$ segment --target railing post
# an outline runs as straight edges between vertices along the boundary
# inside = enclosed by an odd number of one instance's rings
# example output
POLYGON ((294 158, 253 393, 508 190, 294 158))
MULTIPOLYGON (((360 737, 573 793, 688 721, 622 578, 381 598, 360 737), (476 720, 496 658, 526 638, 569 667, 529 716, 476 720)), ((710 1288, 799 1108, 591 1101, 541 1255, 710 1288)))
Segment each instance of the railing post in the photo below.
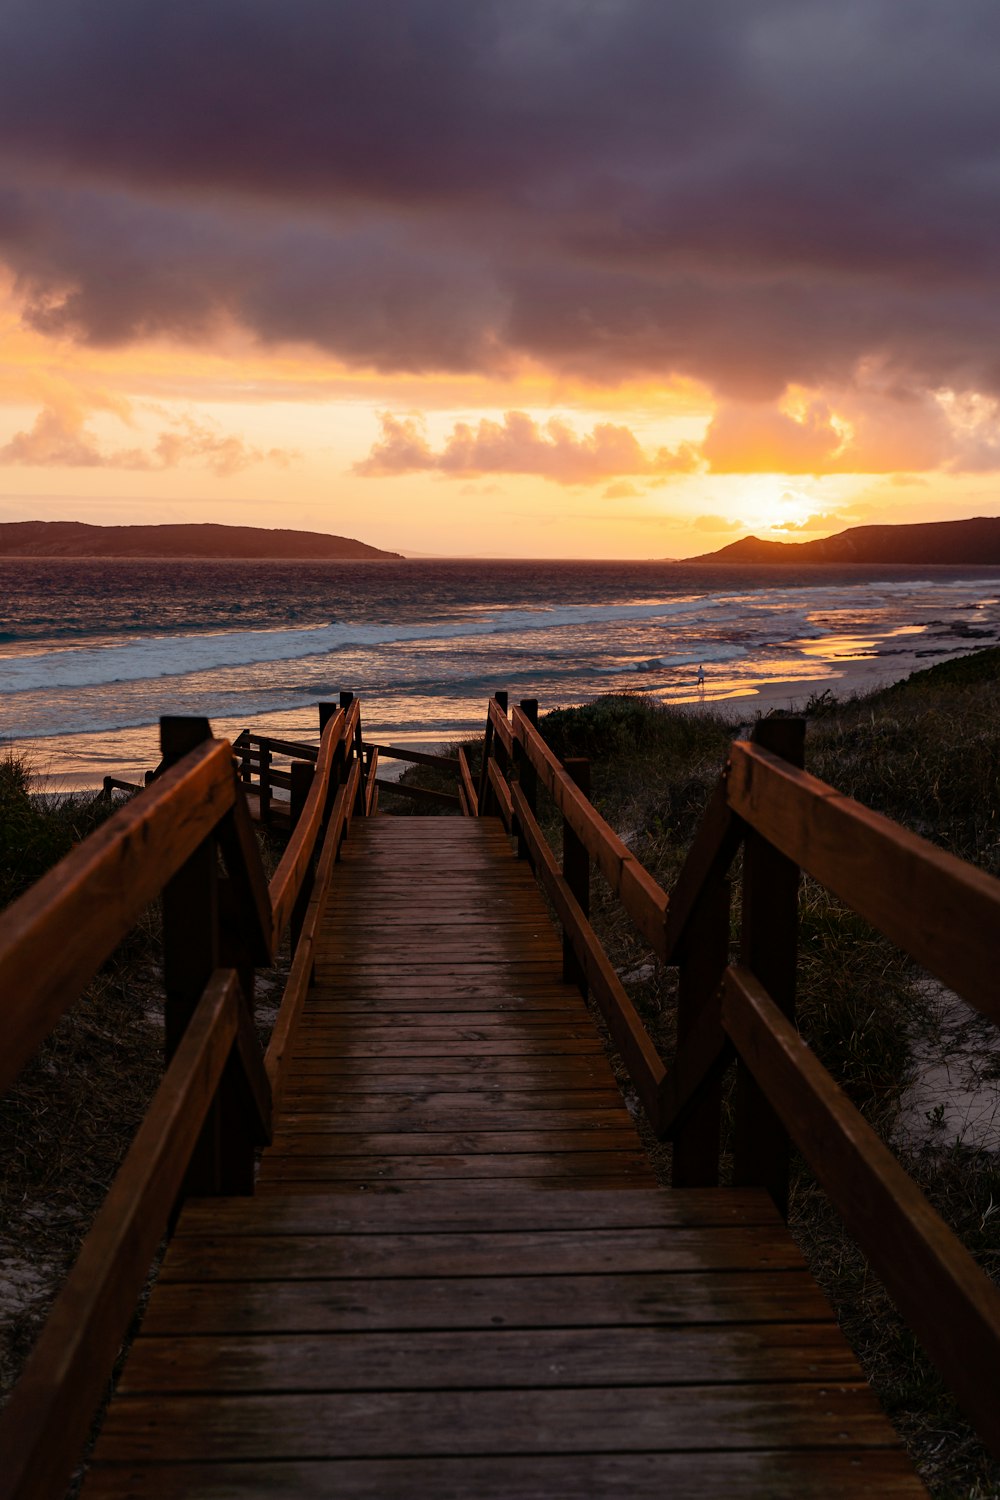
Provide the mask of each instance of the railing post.
MULTIPOLYGON (((537 776, 533 766, 517 740, 515 742, 515 755, 518 767, 518 781, 529 808, 534 816, 537 812, 537 776)), ((538 717, 538 702, 535 698, 520 701, 519 707, 531 724, 537 727, 538 717)), ((523 832, 518 829, 517 854, 519 859, 529 858, 529 850, 523 832)))
MULTIPOLYGON (((749 828, 744 842, 741 939, 741 963, 752 972, 784 1014, 794 1022, 797 948, 799 868, 760 835, 749 828)), ((748 1068, 741 1063, 738 1071, 734 1139, 734 1186, 765 1186, 783 1216, 787 1216, 790 1149, 788 1135, 748 1068)), ((752 737, 756 744, 800 768, 804 765, 804 719, 770 718, 758 721, 752 737)))
MULTIPOLYGON (((233 1049, 221 1078, 213 1109, 216 1120, 216 1178, 213 1193, 252 1196, 254 1189, 255 1146, 246 1124, 244 1082, 241 1065, 233 1049)), ((245 935, 244 920, 230 880, 224 877, 218 883, 220 927, 219 962, 222 967, 235 969, 240 981, 240 1005, 252 1023, 254 1019, 255 966, 245 935)))
POLYGON ((240 760, 240 779, 245 784, 251 783, 252 771, 250 762, 251 754, 248 729, 243 729, 232 745, 240 760))
MULTIPOLYGON (((162 898, 164 985, 165 989, 165 1060, 169 1065, 220 956, 220 936, 217 845, 214 837, 204 841, 163 889, 162 898)), ((220 1184, 220 1108, 217 1100, 209 1112, 185 1179, 185 1194, 208 1195, 218 1192, 220 1184)), ((208 719, 169 717, 160 720, 160 737, 164 768, 171 765, 212 736, 208 719)))
POLYGON ((478 790, 478 813, 480 817, 487 816, 489 810, 487 803, 493 801, 488 774, 488 766, 493 744, 494 732, 492 721, 488 711, 484 732, 482 759, 478 790))
MULTIPOLYGON (((677 1053, 695 1029, 711 1028, 722 1044, 720 983, 729 959, 730 887, 728 880, 716 879, 703 892, 691 916, 679 960, 677 1012, 677 1053)), ((672 1132, 672 1186, 677 1187, 711 1187, 718 1186, 723 1067, 706 1080, 695 1102, 672 1132)))
MULTIPOLYGON (((506 751, 488 716, 484 746, 484 755, 480 783, 480 816, 496 815, 497 809, 496 799, 488 778, 488 761, 491 750, 499 768, 505 775, 509 774, 506 751)), ((508 707, 508 693, 502 689, 492 695, 491 702, 495 702, 502 713, 506 715, 508 707)))
MULTIPOLYGON (((363 751, 363 737, 360 712, 355 727, 353 744, 345 747, 342 779, 346 779, 352 759, 356 755, 359 766, 359 776, 353 811, 354 815, 365 816, 367 780, 363 751)), ((355 695, 349 691, 342 691, 339 695, 340 704, 346 715, 354 701, 355 695)))
MULTIPOLYGON (((586 847, 564 817, 563 822, 563 853, 562 872, 571 892, 585 916, 589 918, 590 906, 590 857, 586 847)), ((586 972, 579 960, 568 936, 563 934, 563 977, 565 981, 575 984, 586 998, 588 990, 586 972)), ((591 786, 590 761, 586 758, 569 758, 564 763, 564 769, 577 787, 589 798, 591 786)))
POLYGON ((271 753, 269 747, 262 745, 258 745, 259 767, 259 802, 260 820, 262 824, 267 825, 271 823, 271 781, 270 777, 271 759, 271 753))
MULTIPOLYGON (((293 833, 301 816, 315 776, 314 763, 296 761, 291 763, 291 793, 290 828, 293 833)), ((291 914, 290 925, 290 950, 294 956, 313 888, 316 859, 315 849, 291 914)))
MULTIPOLYGON (((339 783, 344 779, 343 758, 343 746, 341 742, 337 747, 328 782, 323 817, 323 825, 324 831, 329 818, 339 783)), ((328 722, 339 710, 339 705, 328 702, 319 702, 318 707, 319 729, 321 738, 328 722)))

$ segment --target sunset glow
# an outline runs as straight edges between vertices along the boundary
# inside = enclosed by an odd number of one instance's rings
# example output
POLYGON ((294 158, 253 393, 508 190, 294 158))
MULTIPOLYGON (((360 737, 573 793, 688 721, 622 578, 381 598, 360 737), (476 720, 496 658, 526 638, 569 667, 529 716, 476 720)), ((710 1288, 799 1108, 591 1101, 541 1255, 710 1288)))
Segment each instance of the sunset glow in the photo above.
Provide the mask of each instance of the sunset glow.
POLYGON ((697 25, 642 2, 582 11, 567 32, 553 6, 513 12, 432 4, 421 9, 302 5, 296 28, 265 6, 231 32, 228 0, 208 0, 194 47, 185 11, 102 0, 93 25, 67 4, 61 26, 16 4, 1 18, 0 146, 10 182, 0 234, 0 519, 215 520, 332 531, 403 551, 473 555, 653 557, 698 555, 750 531, 777 539, 823 535, 865 522, 946 519, 995 512, 1000 433, 995 333, 998 218, 981 212, 982 174, 967 170, 971 120, 996 109, 960 16, 976 4, 921 9, 919 21, 878 3, 846 23, 822 5, 796 6, 791 29, 779 0, 748 6, 714 0, 697 25), (250 107, 241 80, 268 79, 270 113, 250 107), (849 70, 852 106, 846 117, 839 88, 849 70))

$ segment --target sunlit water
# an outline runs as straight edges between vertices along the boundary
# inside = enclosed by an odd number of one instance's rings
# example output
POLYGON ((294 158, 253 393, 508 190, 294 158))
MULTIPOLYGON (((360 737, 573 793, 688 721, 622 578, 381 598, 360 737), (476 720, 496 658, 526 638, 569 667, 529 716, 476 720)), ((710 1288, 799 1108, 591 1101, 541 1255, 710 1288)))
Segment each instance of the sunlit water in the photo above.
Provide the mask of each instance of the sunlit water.
POLYGON ((838 686, 846 663, 877 659, 887 679, 944 656, 991 642, 1000 630, 1000 569, 810 568, 793 577, 786 568, 696 568, 679 564, 405 562, 376 565, 13 560, 0 562, 0 736, 29 749, 33 761, 63 785, 96 784, 109 769, 126 774, 156 762, 156 720, 163 713, 208 715, 223 734, 250 725, 298 735, 315 733, 317 702, 347 688, 364 697, 366 731, 373 736, 443 741, 481 726, 488 693, 504 686, 513 698, 536 697, 544 708, 582 703, 602 693, 638 690, 664 702, 749 705, 767 684, 838 686))

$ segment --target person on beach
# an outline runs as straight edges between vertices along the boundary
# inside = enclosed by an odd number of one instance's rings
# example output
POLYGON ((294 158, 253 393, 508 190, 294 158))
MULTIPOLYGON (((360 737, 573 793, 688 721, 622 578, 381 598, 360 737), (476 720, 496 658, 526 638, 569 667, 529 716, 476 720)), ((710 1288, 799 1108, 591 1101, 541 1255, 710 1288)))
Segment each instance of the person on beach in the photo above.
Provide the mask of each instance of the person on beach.
POLYGON ((699 664, 697 675, 697 683, 699 688, 703 688, 705 683, 705 674, 703 665, 699 664))

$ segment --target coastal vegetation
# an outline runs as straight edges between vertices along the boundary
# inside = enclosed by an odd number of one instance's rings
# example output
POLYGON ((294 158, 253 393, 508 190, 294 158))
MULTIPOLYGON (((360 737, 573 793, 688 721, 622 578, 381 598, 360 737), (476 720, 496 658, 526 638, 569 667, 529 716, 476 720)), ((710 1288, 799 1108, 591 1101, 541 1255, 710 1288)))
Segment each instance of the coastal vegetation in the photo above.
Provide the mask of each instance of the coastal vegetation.
MULTIPOLYGON (((159 1076, 162 1039, 156 911, 150 911, 0 1106, 0 1126, 8 1143, 0 1168, 0 1305, 8 1324, 0 1374, 9 1383, 114 1171, 159 1076)), ((917 1054, 941 1029, 942 995, 908 961, 828 893, 806 880, 800 904, 799 1023, 811 1046, 987 1269, 1000 1274, 1000 1174, 996 1149, 973 1135, 958 1140, 928 1113, 921 1130, 900 1131, 901 1105, 918 1069, 917 1054)), ((1000 874, 1000 649, 991 649, 931 668, 881 693, 840 703, 825 693, 806 704, 808 770, 993 874, 1000 874)), ((540 728, 558 755, 590 757, 594 802, 666 890, 672 886, 740 721, 725 713, 667 710, 639 696, 617 696, 543 715, 540 728)), ((885 1405, 939 1500, 997 1494, 1000 1468, 988 1459, 803 1165, 797 1165, 792 1196, 792 1228, 885 1405)), ((0 765, 0 826, 3 830, 2 900, 10 900, 107 814, 103 798, 56 800, 37 796, 24 761, 9 755, 0 765)), ((592 920, 665 1058, 673 1055, 674 974, 654 961, 595 877, 592 920)), ((649 1139, 654 1159, 668 1181, 670 1150, 649 1139)), ((985 1032, 981 1040, 984 1078, 997 1057, 985 1032)), ((429 785, 435 773, 418 766, 408 778, 429 785)))

